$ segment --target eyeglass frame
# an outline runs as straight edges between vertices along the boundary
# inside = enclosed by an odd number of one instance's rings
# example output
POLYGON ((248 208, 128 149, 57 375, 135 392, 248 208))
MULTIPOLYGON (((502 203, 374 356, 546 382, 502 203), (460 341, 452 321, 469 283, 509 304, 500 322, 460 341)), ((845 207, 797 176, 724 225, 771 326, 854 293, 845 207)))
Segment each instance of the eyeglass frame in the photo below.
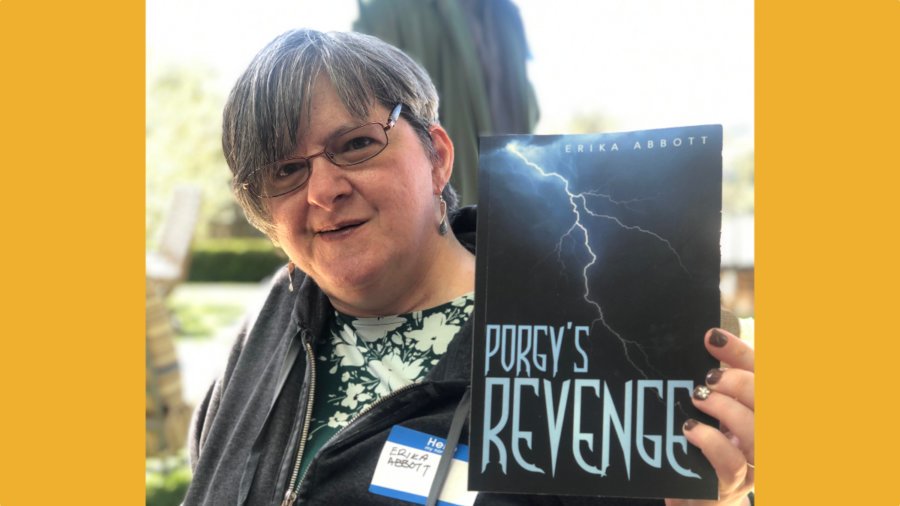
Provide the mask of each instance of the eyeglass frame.
POLYGON ((289 158, 280 160, 261 166, 249 173, 241 184, 241 189, 250 193, 259 198, 270 199, 290 194, 304 187, 310 180, 313 168, 312 160, 317 157, 323 156, 336 166, 341 167, 347 167, 362 164, 374 158, 383 152, 388 146, 390 142, 390 136, 386 133, 394 127, 401 114, 403 104, 399 103, 391 111, 386 123, 374 122, 363 123, 344 132, 333 135, 325 143, 326 147, 332 139, 351 131, 370 125, 378 125, 383 128, 385 135, 385 144, 380 150, 361 160, 349 163, 340 163, 334 159, 334 154, 325 149, 312 155, 289 158), (252 190, 248 181, 260 171, 270 169, 277 169, 286 164, 299 162, 304 160, 308 167, 308 176, 304 181, 294 188, 274 195, 262 195, 252 190))

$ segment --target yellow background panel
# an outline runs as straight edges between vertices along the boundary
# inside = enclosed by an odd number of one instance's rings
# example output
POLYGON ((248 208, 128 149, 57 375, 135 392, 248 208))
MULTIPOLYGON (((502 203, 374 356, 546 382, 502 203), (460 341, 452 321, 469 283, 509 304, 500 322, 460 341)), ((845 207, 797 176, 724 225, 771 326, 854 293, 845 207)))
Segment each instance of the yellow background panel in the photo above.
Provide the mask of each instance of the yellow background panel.
POLYGON ((757 2, 756 227, 757 231, 756 338, 758 372, 757 495, 760 504, 829 504, 900 505, 900 438, 898 404, 900 340, 896 325, 898 272, 897 210, 900 155, 898 52, 900 48, 900 0, 878 0, 863 2, 776 2, 757 2))
MULTIPOLYGON (((143 499, 143 342, 143 244, 144 34, 143 4, 122 2, 39 2, 0 0, 0 167, 3 184, 3 330, 0 345, 0 505, 47 504, 140 504, 143 499)), ((900 82, 895 70, 900 44, 900 1, 888 0, 848 3, 764 1, 757 2, 757 343, 759 371, 758 498, 761 504, 900 504, 900 439, 898 405, 900 339, 895 322, 898 278, 897 209, 900 82)))
POLYGON ((103 2, 0 0, 0 215, 2 219, 2 327, 0 343, 0 506, 51 504, 143 504, 143 247, 144 37, 143 2, 103 2))

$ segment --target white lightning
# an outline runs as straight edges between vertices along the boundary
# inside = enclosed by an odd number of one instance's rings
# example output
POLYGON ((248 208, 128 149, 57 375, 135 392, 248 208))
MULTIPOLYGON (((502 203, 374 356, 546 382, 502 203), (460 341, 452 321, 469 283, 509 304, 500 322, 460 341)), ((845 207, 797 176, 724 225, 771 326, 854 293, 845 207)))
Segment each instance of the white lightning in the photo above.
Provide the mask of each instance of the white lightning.
POLYGON ((634 225, 627 225, 621 222, 619 218, 610 215, 594 213, 592 210, 587 207, 587 203, 583 194, 577 194, 581 197, 585 211, 592 216, 607 219, 613 221, 621 227, 627 230, 635 230, 641 233, 649 235, 661 242, 665 244, 668 249, 673 253, 682 269, 686 274, 690 275, 689 271, 683 263, 680 256, 668 240, 651 231, 642 228, 642 227, 634 225))
POLYGON ((653 200, 656 198, 650 197, 635 198, 627 200, 614 200, 610 194, 602 193, 593 190, 591 191, 583 192, 582 195, 597 197, 600 197, 615 205, 624 207, 630 210, 634 210, 629 204, 653 200))
POLYGON ((597 262, 597 257, 592 248, 590 242, 589 232, 582 222, 582 211, 590 216, 603 219, 611 220, 623 229, 649 235, 661 242, 673 253, 682 269, 689 274, 680 257, 669 241, 655 233, 637 226, 626 225, 619 219, 613 216, 596 213, 587 206, 587 196, 602 197, 616 204, 625 204, 639 200, 635 199, 622 202, 616 201, 609 195, 594 191, 578 193, 573 193, 570 188, 568 179, 555 172, 548 172, 538 165, 534 163, 518 150, 518 146, 514 143, 510 143, 505 148, 518 157, 530 168, 536 172, 542 177, 557 180, 561 183, 566 194, 575 219, 573 225, 561 236, 556 248, 558 255, 562 253, 562 244, 565 238, 570 236, 578 230, 582 234, 584 247, 591 260, 582 268, 582 276, 584 280, 584 300, 596 309, 598 316, 591 324, 599 322, 621 342, 624 351, 626 360, 645 378, 649 377, 632 359, 629 349, 629 345, 636 347, 643 356, 644 360, 655 373, 660 375, 651 364, 647 355, 640 343, 627 339, 614 329, 606 322, 603 309, 592 297, 587 272, 597 262))

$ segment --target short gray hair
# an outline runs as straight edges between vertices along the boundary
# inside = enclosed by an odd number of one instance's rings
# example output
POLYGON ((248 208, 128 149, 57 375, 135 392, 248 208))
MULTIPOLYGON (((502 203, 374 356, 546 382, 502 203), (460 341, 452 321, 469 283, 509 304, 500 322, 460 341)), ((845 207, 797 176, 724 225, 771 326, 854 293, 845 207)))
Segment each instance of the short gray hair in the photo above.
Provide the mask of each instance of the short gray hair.
MULTIPOLYGON (((328 77, 347 110, 362 121, 368 119, 368 108, 377 102, 389 110, 399 103, 403 104, 403 116, 412 126, 431 160, 437 157, 429 130, 430 126, 438 124, 438 94, 426 71, 400 50, 372 36, 351 32, 324 32, 302 29, 289 31, 277 37, 260 51, 237 81, 228 98, 223 113, 223 148, 226 160, 233 174, 232 189, 249 222, 272 238, 274 230, 274 224, 263 200, 242 189, 242 185, 253 171, 262 166, 289 156, 294 150, 302 113, 309 108, 313 98, 311 92, 318 76, 323 73, 328 77)), ((448 183, 443 193, 450 212, 458 207, 458 197, 448 183)))

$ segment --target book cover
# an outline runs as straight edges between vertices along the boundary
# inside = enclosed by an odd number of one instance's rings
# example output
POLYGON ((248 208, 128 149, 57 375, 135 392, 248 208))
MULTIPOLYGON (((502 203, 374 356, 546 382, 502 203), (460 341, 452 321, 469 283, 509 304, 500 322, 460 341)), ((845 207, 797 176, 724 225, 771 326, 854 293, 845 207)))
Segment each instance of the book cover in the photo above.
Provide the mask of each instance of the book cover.
POLYGON ((682 436, 682 423, 690 417, 716 426, 716 422, 692 406, 691 391, 717 363, 704 348, 703 333, 720 323, 719 289, 722 162, 722 130, 720 124, 619 133, 580 135, 521 135, 482 137, 479 149, 479 205, 477 221, 476 298, 470 436, 469 488, 480 491, 632 497, 717 498, 717 479, 709 462, 682 436))

